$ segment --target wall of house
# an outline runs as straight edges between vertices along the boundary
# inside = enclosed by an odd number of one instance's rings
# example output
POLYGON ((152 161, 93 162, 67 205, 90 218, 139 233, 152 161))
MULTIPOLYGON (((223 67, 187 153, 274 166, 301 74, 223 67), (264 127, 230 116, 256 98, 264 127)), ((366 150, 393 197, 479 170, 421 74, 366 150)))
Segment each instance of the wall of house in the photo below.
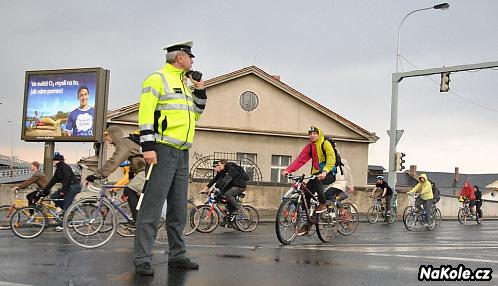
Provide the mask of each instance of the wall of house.
POLYGON ((328 134, 345 138, 365 139, 350 129, 313 108, 273 85, 253 74, 225 82, 208 88, 208 102, 204 113, 198 123, 201 126, 213 126, 229 128, 237 128, 251 130, 261 130, 287 132, 299 133, 306 134, 307 129, 312 125, 321 127, 328 134), (241 94, 246 91, 252 91, 258 96, 259 100, 258 106, 255 110, 248 112, 242 109, 239 103, 241 94))

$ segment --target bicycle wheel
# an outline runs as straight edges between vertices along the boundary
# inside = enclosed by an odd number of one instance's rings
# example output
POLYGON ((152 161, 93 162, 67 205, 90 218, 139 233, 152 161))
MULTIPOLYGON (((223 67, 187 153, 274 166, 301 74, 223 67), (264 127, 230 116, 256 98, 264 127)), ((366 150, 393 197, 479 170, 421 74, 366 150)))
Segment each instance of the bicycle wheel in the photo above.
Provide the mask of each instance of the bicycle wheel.
MULTIPOLYGON (((116 232, 120 235, 124 237, 133 237, 135 234, 135 229, 134 222, 129 220, 122 214, 116 209, 117 219, 117 227, 116 232)), ((129 218, 132 218, 131 210, 129 206, 128 202, 123 202, 117 206, 127 214, 129 218)))
POLYGON ((458 220, 461 224, 465 224, 467 222, 467 218, 468 218, 466 210, 464 208, 460 208, 462 209, 459 209, 458 214, 458 220))
POLYGON ((426 226, 427 230, 431 230, 430 231, 434 230, 436 226, 436 222, 433 216, 432 215, 428 221, 428 225, 426 226))
POLYGON ((339 210, 339 219, 338 232, 343 235, 348 236, 346 235, 350 235, 355 232, 358 226, 359 222, 359 214, 355 206, 349 203, 343 203, 342 206, 342 210, 343 211, 339 210))
POLYGON ((36 207, 32 207, 28 206, 28 207, 19 208, 13 213, 11 218, 10 225, 11 229, 15 235, 21 238, 25 239, 29 239, 37 237, 44 231, 47 225, 47 219, 45 214, 41 210, 36 207))
POLYGON ((84 248, 95 248, 103 245, 111 239, 116 231, 117 225, 117 217, 116 213, 112 207, 108 202, 103 201, 100 210, 98 208, 99 202, 94 199, 83 199, 71 205, 65 212, 63 224, 66 237, 73 243, 84 248))
POLYGON ((397 215, 395 210, 391 209, 391 210, 387 217, 387 223, 390 224, 394 223, 396 221, 396 217, 397 215))
POLYGON ((235 218, 235 223, 234 223, 237 229, 243 232, 250 232, 254 231, 257 227, 259 223, 259 214, 255 208, 249 205, 243 205, 241 208, 240 212, 235 218))
POLYGON ((219 223, 219 216, 216 210, 211 208, 211 205, 205 205, 198 207, 198 210, 200 219, 199 224, 197 230, 198 231, 202 233, 209 233, 215 230, 217 227, 219 223))
POLYGON ((185 227, 183 231, 184 235, 187 236, 191 234, 196 231, 200 221, 200 215, 197 208, 193 203, 189 201, 187 205, 187 221, 185 227))
POLYGON ((411 212, 407 214, 404 221, 403 220, 406 229, 409 231, 412 231, 415 227, 417 220, 417 218, 418 214, 411 212))
POLYGON ((12 215, 17 209, 15 206, 11 205, 4 205, 0 206, 0 230, 3 230, 10 229, 10 222, 12 215))
POLYGON ((408 208, 407 206, 403 212, 403 218, 402 216, 403 221, 405 220, 406 216, 410 213, 414 212, 417 209, 413 206, 408 206, 408 208))
POLYGON ((294 199, 284 199, 280 205, 277 214, 275 223, 276 233, 278 239, 283 245, 288 245, 294 241, 297 235, 297 229, 298 225, 301 220, 301 216, 297 201, 294 199))
POLYGON ((156 233, 155 243, 162 245, 163 245, 167 244, 168 240, 167 236, 166 223, 165 219, 161 217, 159 225, 157 229, 157 235, 156 233))
POLYGON ((329 243, 336 237, 337 233, 337 217, 336 208, 328 208, 326 212, 318 214, 318 217, 316 225, 316 231, 319 238, 322 242, 329 243))
MULTIPOLYGON (((476 222, 479 224, 483 223, 482 222, 482 216, 479 216, 478 212, 477 214, 476 212, 476 222)), ((480 214, 482 215, 482 213, 480 214)))
POLYGON ((440 209, 436 208, 433 214, 432 213, 435 222, 436 224, 436 226, 440 226, 441 224, 442 219, 442 215, 440 209))
POLYGON ((376 206, 375 205, 371 207, 370 207, 367 212, 367 219, 369 222, 369 223, 373 224, 377 222, 379 217, 379 212, 376 206))

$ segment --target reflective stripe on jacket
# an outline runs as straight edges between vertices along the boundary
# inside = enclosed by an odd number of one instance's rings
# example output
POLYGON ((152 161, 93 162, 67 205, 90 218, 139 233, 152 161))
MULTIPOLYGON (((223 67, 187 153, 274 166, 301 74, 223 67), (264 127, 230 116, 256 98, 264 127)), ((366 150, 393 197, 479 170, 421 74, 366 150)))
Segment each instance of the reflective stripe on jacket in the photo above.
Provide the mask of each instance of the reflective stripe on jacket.
POLYGON ((143 151, 149 151, 154 150, 154 144, 157 143, 165 144, 182 150, 186 150, 192 146, 195 130, 195 123, 200 117, 200 115, 204 110, 207 98, 204 90, 196 90, 192 93, 186 84, 185 71, 177 68, 168 63, 160 70, 148 76, 142 85, 142 93, 140 98, 139 115, 138 121, 140 132, 140 140, 143 151))

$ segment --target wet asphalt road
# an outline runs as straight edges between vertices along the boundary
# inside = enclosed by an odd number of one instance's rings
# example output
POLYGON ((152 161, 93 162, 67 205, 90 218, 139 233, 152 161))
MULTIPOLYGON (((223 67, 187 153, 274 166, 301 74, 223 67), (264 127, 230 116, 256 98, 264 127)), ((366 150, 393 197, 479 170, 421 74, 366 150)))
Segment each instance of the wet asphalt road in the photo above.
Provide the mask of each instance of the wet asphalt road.
MULTIPOLYGON (((487 221, 481 226, 475 224, 461 225, 455 221, 445 221, 432 233, 419 227, 412 232, 405 231, 402 222, 391 225, 380 223, 373 225, 361 223, 356 233, 349 237, 339 236, 330 244, 322 244, 316 236, 298 238, 291 246, 282 246, 275 237, 274 225, 270 223, 261 224, 254 233, 240 233, 231 229, 219 228, 212 234, 195 233, 187 238, 188 255, 202 266, 198 271, 168 271, 164 245, 157 245, 154 249, 154 266, 157 274, 151 278, 135 277, 132 261, 133 239, 115 236, 110 243, 98 249, 86 250, 70 244, 62 233, 56 233, 49 229, 38 238, 31 240, 24 240, 14 237, 10 231, 0 231, 0 285, 20 286, 25 285, 213 285, 221 286, 230 285, 276 285, 422 285, 417 279, 419 266, 431 264, 435 266, 448 265, 456 266, 460 263, 471 269, 486 267, 498 270, 498 221, 487 221)), ((429 285, 497 285, 498 277, 494 277, 490 282, 430 282, 429 285)))

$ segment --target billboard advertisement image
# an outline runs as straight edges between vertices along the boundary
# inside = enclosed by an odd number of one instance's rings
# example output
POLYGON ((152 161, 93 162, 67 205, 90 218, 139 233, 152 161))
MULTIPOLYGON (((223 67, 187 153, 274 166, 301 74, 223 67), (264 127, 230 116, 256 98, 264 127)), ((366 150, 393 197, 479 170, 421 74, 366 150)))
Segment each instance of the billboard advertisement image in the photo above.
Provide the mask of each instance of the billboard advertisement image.
POLYGON ((99 141, 102 133, 107 101, 107 86, 108 72, 100 68, 92 68, 88 69, 38 71, 26 72, 25 96, 22 138, 27 141, 99 141))

